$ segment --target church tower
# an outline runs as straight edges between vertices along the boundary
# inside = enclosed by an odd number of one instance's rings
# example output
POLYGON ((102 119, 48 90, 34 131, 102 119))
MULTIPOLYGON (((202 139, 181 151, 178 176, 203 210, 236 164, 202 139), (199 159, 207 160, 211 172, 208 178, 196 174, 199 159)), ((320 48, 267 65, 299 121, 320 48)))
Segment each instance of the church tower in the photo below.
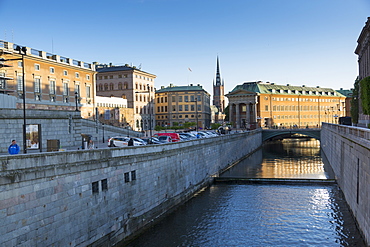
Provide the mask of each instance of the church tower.
MULTIPOLYGON (((213 105, 217 107, 218 111, 218 115, 221 116, 220 114, 223 114, 225 107, 224 88, 224 82, 221 78, 219 64, 219 59, 217 55, 216 79, 216 83, 214 80, 213 83, 213 105)), ((218 118, 218 120, 223 120, 222 116, 221 118, 218 118)))

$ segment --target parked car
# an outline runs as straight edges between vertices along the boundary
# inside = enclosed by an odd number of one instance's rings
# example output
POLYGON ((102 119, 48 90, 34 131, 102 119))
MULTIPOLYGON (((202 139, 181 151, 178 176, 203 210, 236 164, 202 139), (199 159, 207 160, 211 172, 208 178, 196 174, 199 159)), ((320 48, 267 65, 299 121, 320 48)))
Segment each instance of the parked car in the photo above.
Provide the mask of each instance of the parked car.
POLYGON ((108 147, 126 147, 128 145, 128 141, 131 139, 127 137, 117 136, 116 137, 112 137, 108 139, 108 147))
POLYGON ((158 140, 162 142, 163 143, 169 143, 173 142, 172 138, 169 136, 162 135, 158 137, 158 140))
POLYGON ((196 135, 194 135, 190 133, 179 133, 180 138, 183 139, 184 137, 184 140, 190 140, 197 139, 196 135))
POLYGON ((164 142, 161 142, 158 138, 154 137, 142 137, 141 139, 145 142, 146 142, 147 145, 154 144, 161 144, 164 142))
MULTIPOLYGON (((130 137, 118 137, 120 136, 116 137, 109 138, 108 143, 108 147, 124 147, 128 146, 128 143, 130 139, 130 137)), ((147 144, 142 140, 139 138, 135 138, 135 137, 133 138, 134 142, 134 146, 138 146, 145 145, 147 144)))
POLYGON ((153 135, 153 136, 158 138, 158 140, 160 136, 170 136, 172 140, 172 142, 177 142, 181 140, 179 134, 180 133, 157 133, 153 135))

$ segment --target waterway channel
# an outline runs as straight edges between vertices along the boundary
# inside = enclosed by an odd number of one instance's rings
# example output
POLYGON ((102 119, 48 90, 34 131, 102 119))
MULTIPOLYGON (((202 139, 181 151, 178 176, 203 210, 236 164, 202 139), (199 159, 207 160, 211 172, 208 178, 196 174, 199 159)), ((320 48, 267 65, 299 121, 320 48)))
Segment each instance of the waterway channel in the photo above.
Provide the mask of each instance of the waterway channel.
MULTIPOLYGON (((320 246, 366 246, 345 201, 342 193, 336 184, 309 183, 310 184, 215 184, 199 193, 186 203, 178 207, 175 211, 147 230, 131 242, 121 244, 120 246, 170 247, 175 246, 320 246)), ((319 142, 313 139, 305 140, 292 139, 267 143, 260 149, 221 175, 225 177, 244 178, 333 179, 332 170, 322 161, 320 151, 319 142)))

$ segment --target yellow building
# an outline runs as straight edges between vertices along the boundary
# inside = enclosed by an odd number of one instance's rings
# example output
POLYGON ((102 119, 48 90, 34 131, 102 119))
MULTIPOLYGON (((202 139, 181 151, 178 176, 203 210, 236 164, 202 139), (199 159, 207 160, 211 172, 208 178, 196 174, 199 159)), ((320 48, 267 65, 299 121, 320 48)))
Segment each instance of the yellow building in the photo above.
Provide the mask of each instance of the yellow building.
POLYGON ((95 84, 94 77, 95 72, 93 65, 88 63, 34 49, 33 48, 20 46, 6 41, 0 41, 0 54, 2 64, 0 67, 0 93, 11 95, 17 97, 17 108, 23 108, 23 78, 24 80, 26 109, 68 110, 76 110, 76 98, 77 100, 77 107, 81 112, 81 117, 93 119, 94 111, 95 84))
POLYGON ((163 87, 155 92, 156 98, 155 108, 156 116, 156 125, 164 127, 166 126, 171 127, 175 126, 175 122, 180 126, 187 122, 192 122, 197 123, 198 129, 209 128, 211 123, 210 97, 209 93, 204 90, 200 84, 194 87, 191 83, 189 86, 173 86, 172 84, 168 87, 163 87))
POLYGON ((258 82, 246 82, 241 85, 237 85, 227 96, 229 100, 229 118, 235 128, 243 128, 252 129, 258 127, 284 127, 288 128, 295 127, 321 127, 321 122, 338 123, 338 118, 346 115, 345 102, 345 96, 334 90, 327 88, 299 86, 283 85, 276 85, 273 83, 257 81, 258 82))

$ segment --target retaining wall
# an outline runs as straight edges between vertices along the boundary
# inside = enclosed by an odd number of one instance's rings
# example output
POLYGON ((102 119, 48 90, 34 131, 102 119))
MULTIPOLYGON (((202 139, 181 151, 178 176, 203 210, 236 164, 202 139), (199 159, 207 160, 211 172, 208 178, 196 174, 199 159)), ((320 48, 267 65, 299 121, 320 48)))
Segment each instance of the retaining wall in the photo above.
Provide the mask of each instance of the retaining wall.
POLYGON ((260 147, 262 138, 260 130, 247 133, 241 133, 191 141, 168 144, 119 148, 40 153, 34 154, 6 156, 0 157, 1 166, 0 179, 0 237, 0 246, 111 246, 134 235, 174 207, 188 199, 196 192, 211 182, 213 177, 218 175, 219 171, 260 147))
POLYGON ((341 125, 327 124, 323 124, 321 132, 321 147, 335 174, 337 182, 342 190, 363 235, 367 244, 370 244, 370 130, 368 129, 341 125))

